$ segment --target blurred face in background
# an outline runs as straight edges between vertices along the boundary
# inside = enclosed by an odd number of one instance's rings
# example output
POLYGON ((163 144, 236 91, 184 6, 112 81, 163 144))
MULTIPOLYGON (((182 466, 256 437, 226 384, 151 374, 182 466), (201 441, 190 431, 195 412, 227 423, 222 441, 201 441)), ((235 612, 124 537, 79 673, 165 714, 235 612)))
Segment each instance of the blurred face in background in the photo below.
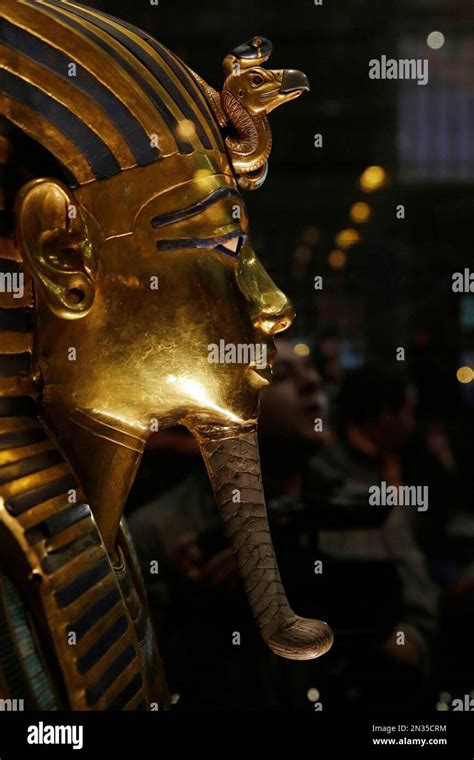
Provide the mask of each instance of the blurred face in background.
POLYGON ((310 357, 297 356, 290 341, 276 340, 278 354, 274 365, 272 383, 261 391, 260 402, 259 433, 269 444, 273 441, 285 442, 286 441, 323 443, 327 422, 328 403, 326 394, 322 386, 322 380, 310 357))
POLYGON ((415 418, 416 394, 413 388, 408 387, 406 391, 405 397, 400 409, 395 411, 385 407, 380 411, 377 423, 377 433, 376 438, 382 448, 387 450, 398 451, 413 432, 415 428, 415 418))

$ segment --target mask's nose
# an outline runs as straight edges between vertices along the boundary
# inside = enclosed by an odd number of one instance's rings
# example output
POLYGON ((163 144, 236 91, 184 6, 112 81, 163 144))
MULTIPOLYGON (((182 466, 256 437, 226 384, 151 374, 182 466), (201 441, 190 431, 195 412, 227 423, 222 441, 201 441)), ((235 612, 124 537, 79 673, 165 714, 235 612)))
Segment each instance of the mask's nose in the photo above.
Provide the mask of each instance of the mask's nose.
POLYGON ((269 334, 274 335, 288 328, 292 323, 295 317, 294 307, 291 301, 275 284, 255 254, 250 245, 246 245, 241 253, 236 273, 237 284, 248 302, 250 314, 254 326, 269 334))
POLYGON ((294 306, 289 298, 277 288, 273 298, 268 298, 262 303, 262 307, 257 322, 258 326, 265 332, 274 335, 287 329, 293 323, 295 316, 294 306))

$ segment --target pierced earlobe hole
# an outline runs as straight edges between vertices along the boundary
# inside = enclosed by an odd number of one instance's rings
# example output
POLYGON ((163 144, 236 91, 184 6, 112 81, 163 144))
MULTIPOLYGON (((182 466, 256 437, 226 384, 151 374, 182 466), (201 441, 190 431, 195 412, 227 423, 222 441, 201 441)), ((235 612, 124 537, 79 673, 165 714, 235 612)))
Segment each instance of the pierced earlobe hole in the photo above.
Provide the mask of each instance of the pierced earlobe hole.
POLYGON ((70 306, 75 306, 81 303, 85 299, 85 294, 83 290, 79 288, 72 288, 67 291, 66 298, 67 301, 70 306))

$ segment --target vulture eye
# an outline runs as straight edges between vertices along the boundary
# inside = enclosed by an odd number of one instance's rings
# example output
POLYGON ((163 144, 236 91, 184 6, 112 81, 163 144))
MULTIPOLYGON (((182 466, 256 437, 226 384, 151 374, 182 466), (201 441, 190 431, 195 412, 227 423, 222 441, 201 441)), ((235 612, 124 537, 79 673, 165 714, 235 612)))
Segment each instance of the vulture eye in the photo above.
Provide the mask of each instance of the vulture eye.
POLYGON ((261 85, 264 81, 264 78, 259 74, 252 74, 250 80, 251 84, 253 87, 257 87, 261 85))

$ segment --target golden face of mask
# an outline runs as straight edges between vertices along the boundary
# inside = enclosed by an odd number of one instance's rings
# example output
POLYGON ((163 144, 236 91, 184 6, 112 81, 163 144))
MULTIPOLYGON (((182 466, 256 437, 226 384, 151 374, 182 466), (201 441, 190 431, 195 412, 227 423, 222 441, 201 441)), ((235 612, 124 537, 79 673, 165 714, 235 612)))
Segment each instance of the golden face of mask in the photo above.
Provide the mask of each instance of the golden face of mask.
POLYGON ((257 417, 258 391, 269 382, 275 350, 271 335, 286 328, 294 318, 291 304, 266 273, 251 245, 245 208, 231 176, 197 168, 182 174, 174 186, 159 192, 160 166, 155 164, 71 192, 49 180, 39 180, 24 188, 20 196, 18 234, 23 255, 38 285, 37 357, 44 384, 44 403, 61 402, 62 406, 85 410, 88 414, 146 438, 148 431, 179 422, 211 424, 245 423, 257 417))

